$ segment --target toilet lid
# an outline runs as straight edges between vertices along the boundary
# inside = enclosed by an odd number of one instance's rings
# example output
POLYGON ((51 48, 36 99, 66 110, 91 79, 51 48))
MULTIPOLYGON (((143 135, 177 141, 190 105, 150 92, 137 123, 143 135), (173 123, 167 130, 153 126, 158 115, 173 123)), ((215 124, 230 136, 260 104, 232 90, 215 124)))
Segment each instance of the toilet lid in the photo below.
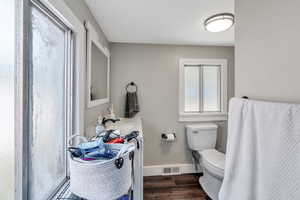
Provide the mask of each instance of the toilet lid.
POLYGON ((218 151, 214 149, 209 149, 207 150, 201 151, 200 154, 202 159, 203 167, 209 171, 211 173, 220 177, 221 178, 223 178, 224 174, 225 162, 225 154, 218 151))

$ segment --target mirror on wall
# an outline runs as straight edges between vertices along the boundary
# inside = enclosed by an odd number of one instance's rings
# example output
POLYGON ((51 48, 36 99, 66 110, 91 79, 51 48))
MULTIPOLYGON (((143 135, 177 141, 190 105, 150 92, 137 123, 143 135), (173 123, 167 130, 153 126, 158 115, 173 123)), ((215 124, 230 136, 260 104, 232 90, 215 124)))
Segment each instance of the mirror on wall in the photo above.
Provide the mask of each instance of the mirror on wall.
POLYGON ((103 47, 99 42, 99 38, 97 33, 91 25, 90 23, 86 22, 85 24, 87 32, 87 89, 88 93, 87 94, 87 105, 89 108, 92 107, 109 102, 109 82, 110 60, 110 54, 107 48, 103 47))

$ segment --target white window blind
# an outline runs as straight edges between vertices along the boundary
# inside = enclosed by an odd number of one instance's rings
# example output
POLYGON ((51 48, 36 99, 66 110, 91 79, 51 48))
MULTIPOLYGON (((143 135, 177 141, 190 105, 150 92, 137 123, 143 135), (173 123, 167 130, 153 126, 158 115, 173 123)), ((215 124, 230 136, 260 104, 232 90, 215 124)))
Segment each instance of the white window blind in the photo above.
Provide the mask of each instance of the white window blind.
POLYGON ((200 83, 200 67, 198 66, 185 66, 184 73, 185 71, 185 112, 199 112, 200 110, 200 83))
POLYGON ((202 79, 202 84, 203 92, 202 90, 203 100, 203 112, 219 112, 221 111, 220 98, 220 66, 203 66, 202 69, 202 74, 203 72, 202 79))
POLYGON ((185 90, 184 99, 184 112, 192 113, 195 112, 221 112, 220 97, 220 66, 205 66, 201 65, 197 66, 185 65, 184 68, 184 92, 185 90))

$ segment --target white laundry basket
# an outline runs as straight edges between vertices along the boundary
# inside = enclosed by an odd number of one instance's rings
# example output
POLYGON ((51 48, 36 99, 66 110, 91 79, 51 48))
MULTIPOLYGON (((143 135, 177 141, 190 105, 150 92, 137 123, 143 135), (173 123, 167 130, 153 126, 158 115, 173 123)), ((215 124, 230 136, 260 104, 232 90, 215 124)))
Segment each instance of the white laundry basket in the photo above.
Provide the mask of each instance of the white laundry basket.
POLYGON ((124 144, 120 151, 116 157, 112 159, 103 161, 83 161, 79 159, 69 156, 70 164, 70 188, 71 192, 80 197, 85 199, 92 200, 114 200, 128 193, 128 192, 132 185, 133 175, 132 168, 133 156, 132 156, 135 149, 135 144, 124 144), (116 165, 121 163, 123 165, 116 165))

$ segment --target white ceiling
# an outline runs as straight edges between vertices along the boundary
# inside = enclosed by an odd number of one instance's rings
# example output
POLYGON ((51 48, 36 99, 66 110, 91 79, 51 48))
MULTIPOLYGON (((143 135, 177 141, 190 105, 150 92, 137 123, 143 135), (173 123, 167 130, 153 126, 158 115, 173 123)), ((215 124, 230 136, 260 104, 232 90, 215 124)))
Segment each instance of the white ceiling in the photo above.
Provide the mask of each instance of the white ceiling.
POLYGON ((109 41, 114 42, 139 43, 170 44, 210 45, 234 45, 234 27, 222 33, 211 33, 204 30, 203 23, 206 18, 217 13, 227 12, 234 13, 234 0, 85 0, 94 16, 103 30, 109 41))

